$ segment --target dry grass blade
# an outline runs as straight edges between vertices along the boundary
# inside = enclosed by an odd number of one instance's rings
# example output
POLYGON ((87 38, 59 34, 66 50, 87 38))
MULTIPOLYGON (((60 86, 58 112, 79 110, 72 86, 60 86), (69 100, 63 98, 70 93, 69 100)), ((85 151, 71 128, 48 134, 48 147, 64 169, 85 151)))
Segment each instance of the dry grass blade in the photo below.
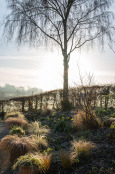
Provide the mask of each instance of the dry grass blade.
POLYGON ((10 128, 11 127, 15 125, 19 126, 26 127, 28 124, 27 120, 20 118, 9 118, 5 120, 6 125, 10 128))
POLYGON ((1 140, 0 145, 0 149, 6 151, 10 154, 10 162, 12 163, 20 156, 25 154, 29 152, 37 151, 37 147, 36 143, 31 140, 30 138, 26 137, 18 137, 17 135, 11 136, 13 135, 8 135, 6 136, 1 140))

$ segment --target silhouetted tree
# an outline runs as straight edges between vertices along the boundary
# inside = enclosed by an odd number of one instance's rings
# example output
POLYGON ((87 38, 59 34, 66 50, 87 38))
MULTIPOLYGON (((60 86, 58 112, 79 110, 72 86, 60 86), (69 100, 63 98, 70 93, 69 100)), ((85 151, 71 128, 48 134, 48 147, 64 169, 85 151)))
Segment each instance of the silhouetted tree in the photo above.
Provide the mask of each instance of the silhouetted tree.
POLYGON ((108 44, 110 48, 113 52, 114 53, 115 53, 115 49, 113 48, 113 43, 115 48, 115 41, 113 39, 111 43, 112 43, 112 45, 110 44, 108 44))
POLYGON ((9 39, 12 39, 13 35, 17 37, 18 44, 29 42, 27 43, 37 45, 39 42, 43 44, 47 42, 49 44, 53 41, 60 47, 62 52, 64 65, 64 80, 63 87, 64 91, 63 96, 64 101, 68 100, 68 72, 70 56, 72 52, 76 49, 81 48, 85 44, 89 42, 92 44, 95 38, 99 39, 100 43, 103 44, 105 35, 110 39, 110 35, 111 21, 110 17, 112 13, 108 10, 113 0, 7 0, 8 6, 10 9, 10 13, 6 19, 7 19, 5 26, 5 28, 8 33, 9 39))

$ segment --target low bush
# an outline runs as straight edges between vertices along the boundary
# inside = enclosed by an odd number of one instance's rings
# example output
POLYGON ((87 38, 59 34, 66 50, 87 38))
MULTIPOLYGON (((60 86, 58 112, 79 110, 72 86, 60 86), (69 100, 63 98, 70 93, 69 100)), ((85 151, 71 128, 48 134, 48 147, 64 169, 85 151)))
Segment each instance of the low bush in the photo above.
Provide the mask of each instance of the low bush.
POLYGON ((22 129, 24 128, 17 126, 13 126, 10 131, 11 136, 12 135, 16 135, 15 134, 19 136, 25 136, 25 130, 22 129))
POLYGON ((62 132, 69 132, 71 129, 71 125, 69 124, 64 120, 60 120, 59 122, 58 120, 55 126, 55 131, 62 132))

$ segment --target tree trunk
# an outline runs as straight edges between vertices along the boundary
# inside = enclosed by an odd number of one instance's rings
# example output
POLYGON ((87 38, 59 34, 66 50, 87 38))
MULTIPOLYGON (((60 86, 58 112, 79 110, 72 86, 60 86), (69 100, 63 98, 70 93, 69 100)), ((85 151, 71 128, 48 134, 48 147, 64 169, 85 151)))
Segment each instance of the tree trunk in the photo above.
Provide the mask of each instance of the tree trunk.
POLYGON ((68 67, 69 69, 68 63, 67 56, 64 56, 64 77, 63 90, 63 101, 68 101, 68 67))
POLYGON ((68 64, 68 60, 67 47, 67 28, 66 21, 67 23, 66 19, 63 24, 64 24, 64 49, 62 50, 64 61, 64 76, 63 91, 63 100, 64 102, 68 102, 68 68, 69 68, 68 64))

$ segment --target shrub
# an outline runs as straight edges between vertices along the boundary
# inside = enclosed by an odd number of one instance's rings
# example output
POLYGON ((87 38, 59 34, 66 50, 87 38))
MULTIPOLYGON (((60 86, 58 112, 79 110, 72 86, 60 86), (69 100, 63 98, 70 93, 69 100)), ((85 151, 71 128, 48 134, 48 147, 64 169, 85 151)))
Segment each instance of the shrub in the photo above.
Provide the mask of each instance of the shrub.
POLYGON ((9 128, 14 126, 15 125, 19 126, 26 127, 28 124, 27 120, 20 118, 7 118, 5 121, 6 124, 9 128))
POLYGON ((88 141, 78 140, 80 141, 76 141, 72 142, 72 144, 74 148, 76 155, 77 156, 80 158, 84 158, 89 154, 92 149, 96 147, 92 142, 88 141))
POLYGON ((56 123, 55 127, 55 131, 62 132, 64 131, 66 126, 66 122, 64 120, 60 120, 60 121, 56 123))
POLYGON ((27 137, 19 137, 16 135, 8 135, 6 136, 1 140, 0 145, 0 149, 7 152, 9 155, 10 153, 10 162, 13 163, 14 163, 14 162, 19 156, 24 155, 29 152, 37 151, 37 147, 36 143, 32 141, 33 140, 27 137))
POLYGON ((25 132, 22 127, 17 126, 13 126, 11 130, 10 129, 10 134, 13 135, 15 134, 19 136, 25 136, 25 132))
POLYGON ((92 113, 93 114, 90 113, 89 115, 85 115, 87 114, 83 111, 78 111, 78 112, 75 116, 74 114, 73 121, 73 125, 77 130, 90 129, 97 129, 100 125, 100 120, 92 113))
POLYGON ((71 168, 72 164, 73 164, 75 159, 75 155, 70 151, 66 151, 62 150, 60 152, 60 157, 61 163, 63 167, 63 168, 68 169, 66 168, 71 168))
POLYGON ((6 113, 5 118, 6 119, 10 117, 17 118, 18 117, 24 119, 25 118, 23 114, 19 112, 12 112, 10 113, 6 113))
POLYGON ((64 120, 61 120, 57 122, 55 126, 55 131, 62 132, 69 132, 71 129, 72 128, 71 125, 64 120))
POLYGON ((30 153, 32 154, 27 154, 18 158, 17 162, 13 165, 13 167, 14 171, 17 167, 28 166, 29 166, 33 169, 37 169, 39 172, 40 173, 45 173, 43 174, 47 173, 50 167, 51 161, 51 157, 50 155, 46 155, 44 156, 41 154, 34 154, 30 153))

